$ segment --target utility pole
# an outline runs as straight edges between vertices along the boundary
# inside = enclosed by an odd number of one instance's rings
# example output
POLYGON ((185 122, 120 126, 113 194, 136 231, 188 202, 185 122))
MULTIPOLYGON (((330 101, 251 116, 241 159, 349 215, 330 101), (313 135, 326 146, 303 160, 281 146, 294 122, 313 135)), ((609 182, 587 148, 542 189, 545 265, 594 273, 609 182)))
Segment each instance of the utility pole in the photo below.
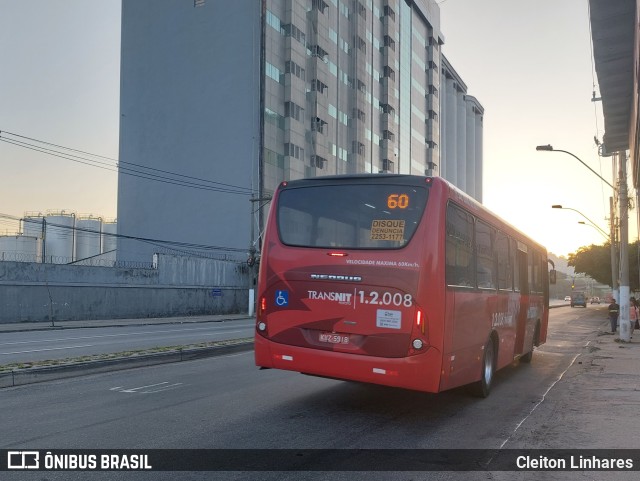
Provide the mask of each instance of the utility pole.
POLYGON ((260 231, 256 239, 254 224, 258 223, 258 229, 261 229, 262 209, 267 203, 271 201, 271 196, 260 196, 256 198, 252 196, 250 199, 251 205, 251 240, 249 248, 247 263, 250 269, 249 292, 249 300, 248 315, 253 316, 255 312, 255 285, 257 281, 257 266, 260 256, 260 243, 261 235, 260 231), (257 210, 253 204, 257 202, 266 202, 262 205, 258 204, 257 210), (256 220, 256 214, 258 214, 258 218, 256 220))
POLYGON ((616 301, 620 301, 619 292, 619 285, 618 283, 619 277, 617 246, 617 236, 616 215, 614 198, 610 196, 610 229, 611 255, 612 287, 612 296, 616 301))
POLYGON ((628 197, 626 173, 626 152, 618 152, 619 174, 619 191, 620 213, 620 299, 619 324, 620 340, 626 342, 630 342, 630 322, 629 309, 630 297, 629 274, 628 235, 628 197))

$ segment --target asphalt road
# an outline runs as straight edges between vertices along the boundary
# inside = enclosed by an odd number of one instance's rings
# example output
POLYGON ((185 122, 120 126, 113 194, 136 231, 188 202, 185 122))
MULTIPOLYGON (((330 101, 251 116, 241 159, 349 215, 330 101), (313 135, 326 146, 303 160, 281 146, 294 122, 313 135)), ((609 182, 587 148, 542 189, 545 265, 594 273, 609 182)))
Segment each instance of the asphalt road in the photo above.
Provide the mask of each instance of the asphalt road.
POLYGON ((251 319, 215 322, 180 324, 145 325, 143 326, 66 329, 57 331, 31 331, 2 333, 0 337, 0 365, 18 362, 38 361, 76 357, 92 354, 100 354, 145 349, 161 346, 171 346, 250 337, 254 335, 254 321, 251 319))
MULTIPOLYGON (((378 448, 391 449, 521 447, 540 440, 529 439, 536 409, 604 321, 606 312, 603 308, 572 309, 567 307, 552 310, 548 343, 536 351, 531 365, 513 365, 497 373, 494 389, 489 398, 482 400, 469 397, 464 389, 434 395, 304 376, 296 373, 272 370, 259 371, 254 365, 252 352, 29 385, 2 390, 0 449, 208 448, 378 448)), ((251 479, 262 480, 385 479, 402 480, 425 479, 511 479, 484 473, 382 473, 374 474, 339 472, 226 472, 80 473, 74 472, 18 473, 3 473, 3 479, 48 480, 150 480, 251 479)), ((558 440, 559 445, 545 444, 549 448, 565 448, 558 440)))

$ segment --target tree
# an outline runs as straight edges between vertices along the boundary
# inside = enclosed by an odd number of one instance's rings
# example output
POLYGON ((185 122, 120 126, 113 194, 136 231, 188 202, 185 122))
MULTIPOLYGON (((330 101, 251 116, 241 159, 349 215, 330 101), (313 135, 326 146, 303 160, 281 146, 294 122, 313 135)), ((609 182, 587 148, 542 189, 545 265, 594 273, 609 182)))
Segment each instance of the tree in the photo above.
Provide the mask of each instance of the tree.
MULTIPOLYGON (((574 267, 576 273, 583 273, 594 279, 598 282, 607 285, 612 286, 611 273, 611 247, 609 243, 602 245, 594 245, 582 247, 575 253, 569 254, 568 259, 568 265, 574 267)), ((640 245, 638 241, 629 245, 629 273, 630 287, 631 291, 636 291, 640 288, 640 284, 638 264, 638 251, 640 245)))

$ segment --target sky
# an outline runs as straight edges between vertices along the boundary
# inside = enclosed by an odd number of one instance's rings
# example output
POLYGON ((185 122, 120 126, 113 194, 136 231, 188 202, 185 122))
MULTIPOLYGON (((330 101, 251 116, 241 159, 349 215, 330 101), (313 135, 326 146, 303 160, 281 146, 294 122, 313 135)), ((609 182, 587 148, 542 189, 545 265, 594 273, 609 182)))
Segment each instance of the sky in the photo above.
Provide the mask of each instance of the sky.
MULTIPOLYGON (((577 223, 586 219, 574 211, 551 209, 554 203, 578 210, 589 220, 607 232, 611 188, 571 156, 556 152, 536 152, 536 145, 550 144, 557 149, 568 150, 613 184, 611 159, 599 157, 594 135, 602 141, 604 126, 600 102, 591 102, 594 89, 599 94, 592 56, 587 0, 438 0, 444 39, 443 52, 468 87, 468 92, 484 106, 484 157, 483 204, 558 255, 566 255, 585 245, 602 244, 605 239, 596 228, 577 223)), ((107 168, 118 158, 120 61, 120 22, 121 0, 0 0, 0 41, 3 46, 0 74, 0 137, 32 143, 27 137, 106 157, 102 169, 45 154, 0 141, 0 213, 22 218, 26 212, 67 211, 115 219, 117 208, 117 173, 107 168)), ((0 234, 14 234, 18 229, 16 223, 0 217, 0 234)), ((632 242, 637 236, 634 210, 630 215, 630 233, 632 242)))

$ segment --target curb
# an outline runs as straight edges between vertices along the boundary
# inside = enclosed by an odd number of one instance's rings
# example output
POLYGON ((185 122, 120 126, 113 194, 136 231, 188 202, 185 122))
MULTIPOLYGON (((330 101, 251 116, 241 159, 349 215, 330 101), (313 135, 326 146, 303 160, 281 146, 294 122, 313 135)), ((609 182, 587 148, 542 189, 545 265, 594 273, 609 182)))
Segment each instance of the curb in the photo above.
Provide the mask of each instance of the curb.
POLYGON ((0 374, 0 389, 47 381, 81 376, 113 371, 130 369, 168 363, 179 362, 226 355, 231 353, 248 351, 253 349, 253 339, 231 344, 201 348, 186 349, 161 353, 153 353, 113 359, 73 363, 62 365, 20 369, 0 374))

